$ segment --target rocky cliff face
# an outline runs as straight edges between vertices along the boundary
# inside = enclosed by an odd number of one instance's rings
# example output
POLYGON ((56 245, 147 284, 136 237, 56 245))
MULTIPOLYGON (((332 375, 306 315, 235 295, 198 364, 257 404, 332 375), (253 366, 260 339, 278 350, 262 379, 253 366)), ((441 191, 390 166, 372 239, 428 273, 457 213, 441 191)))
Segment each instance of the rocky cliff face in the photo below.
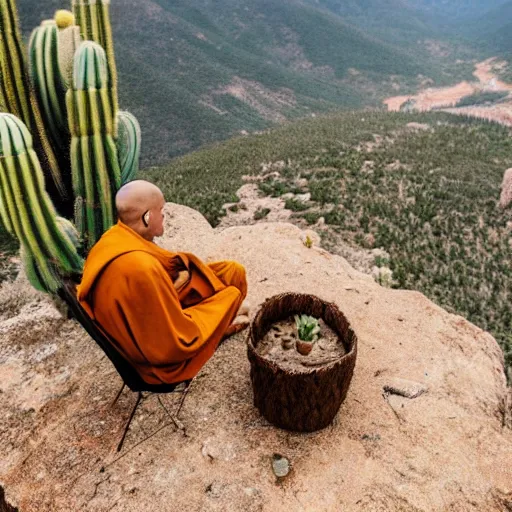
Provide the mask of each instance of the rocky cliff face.
MULTIPOLYGON (((331 427, 309 435, 286 432, 269 425, 253 406, 244 334, 225 342, 194 382, 181 415, 187 434, 165 425, 167 420, 154 395, 142 403, 120 455, 114 451, 135 396, 127 390, 114 408, 109 406, 121 382, 112 366, 78 324, 64 319, 47 299, 30 290, 22 280, 0 288, 0 400, 3 413, 0 419, 0 481, 6 491, 7 501, 25 511, 181 510, 185 511, 330 510, 499 511, 512 509, 512 437, 501 351, 493 338, 462 318, 447 313, 417 292, 383 289, 368 276, 353 270, 343 258, 303 245, 305 233, 290 224, 273 223, 213 230, 201 215, 185 207, 169 204, 166 237, 159 242, 167 248, 191 251, 208 260, 235 259, 246 265, 250 289, 248 300, 254 314, 263 299, 283 291, 310 292, 337 303, 359 336, 359 349, 354 378, 346 400, 331 427), (273 454, 281 454, 291 462, 290 474, 278 482, 272 470, 273 454), (407 398, 386 390, 413 387, 427 390, 416 398, 407 398)), ((165 403, 172 409, 178 397, 163 396, 165 403)))

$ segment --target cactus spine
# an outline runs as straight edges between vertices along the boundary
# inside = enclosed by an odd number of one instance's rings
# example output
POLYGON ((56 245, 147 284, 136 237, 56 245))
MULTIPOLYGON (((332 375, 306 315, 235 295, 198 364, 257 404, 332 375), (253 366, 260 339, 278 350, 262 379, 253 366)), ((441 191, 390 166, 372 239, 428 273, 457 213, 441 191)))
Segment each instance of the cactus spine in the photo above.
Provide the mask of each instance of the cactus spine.
POLYGON ((45 173, 50 191, 57 195, 60 200, 66 200, 66 192, 59 167, 52 148, 46 135, 38 104, 32 91, 24 58, 24 52, 19 27, 17 11, 13 0, 0 0, 0 84, 1 94, 6 110, 20 118, 31 130, 34 135, 35 148, 45 165, 45 173))
POLYGON ((55 291, 59 285, 59 274, 80 272, 83 263, 70 236, 59 224, 54 207, 44 187, 44 178, 39 162, 32 145, 32 138, 27 128, 21 121, 11 114, 0 113, 0 180, 1 196, 0 215, 6 227, 17 236, 22 246, 24 259, 29 266, 29 274, 35 287, 49 291, 55 291))
POLYGON ((110 19, 110 0, 73 0, 73 13, 81 30, 82 39, 93 41, 99 44, 105 51, 108 64, 108 82, 107 86, 109 90, 110 104, 112 119, 114 120, 113 131, 114 138, 117 138, 117 116, 118 108, 117 85, 117 72, 110 19))
POLYGON ((73 188, 76 200, 75 207, 76 223, 79 227, 87 248, 91 247, 114 222, 114 211, 113 196, 122 183, 115 143, 113 139, 113 123, 109 100, 107 63, 104 50, 96 43, 88 41, 81 44, 75 56, 74 65, 73 88, 67 92, 67 102, 70 131, 72 135, 71 150, 71 163, 73 182, 73 188))

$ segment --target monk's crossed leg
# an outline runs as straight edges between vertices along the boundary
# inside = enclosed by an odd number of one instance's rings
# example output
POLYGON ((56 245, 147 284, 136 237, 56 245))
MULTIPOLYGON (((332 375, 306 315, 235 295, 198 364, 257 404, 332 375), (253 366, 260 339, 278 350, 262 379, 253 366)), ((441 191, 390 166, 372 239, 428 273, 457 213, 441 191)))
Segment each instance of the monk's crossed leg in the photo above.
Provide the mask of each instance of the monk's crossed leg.
POLYGON ((234 286, 241 292, 242 296, 241 301, 243 301, 247 294, 247 284, 245 268, 240 263, 233 261, 220 261, 218 262, 209 263, 208 265, 220 280, 227 286, 234 286))

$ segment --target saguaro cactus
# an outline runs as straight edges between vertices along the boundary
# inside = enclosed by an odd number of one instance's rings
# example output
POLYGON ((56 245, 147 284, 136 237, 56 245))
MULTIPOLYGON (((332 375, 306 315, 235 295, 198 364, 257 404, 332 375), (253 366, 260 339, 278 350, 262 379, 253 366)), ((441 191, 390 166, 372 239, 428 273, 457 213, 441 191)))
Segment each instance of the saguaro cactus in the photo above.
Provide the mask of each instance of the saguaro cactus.
POLYGON ((96 43, 88 41, 82 44, 75 55, 73 85, 67 94, 67 106, 70 131, 72 135, 71 150, 71 163, 74 195, 77 201, 75 215, 76 223, 87 248, 91 247, 106 229, 114 223, 113 196, 121 184, 121 178, 116 147, 113 137, 113 121, 110 108, 106 57, 103 48, 96 43))
POLYGON ((53 291, 59 287, 59 272, 73 273, 81 271, 83 262, 69 233, 69 226, 63 220, 60 224, 52 203, 44 187, 44 178, 39 162, 32 145, 32 138, 26 126, 16 117, 10 114, 0 113, 0 215, 4 224, 8 230, 16 235, 22 245, 25 260, 28 264, 27 274, 36 288, 53 291))

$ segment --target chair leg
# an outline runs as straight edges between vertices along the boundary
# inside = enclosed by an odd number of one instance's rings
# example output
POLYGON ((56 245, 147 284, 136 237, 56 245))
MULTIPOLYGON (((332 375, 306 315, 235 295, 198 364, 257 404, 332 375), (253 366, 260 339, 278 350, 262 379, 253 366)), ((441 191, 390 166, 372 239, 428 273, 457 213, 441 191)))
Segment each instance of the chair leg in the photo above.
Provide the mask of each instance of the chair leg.
POLYGON ((142 398, 142 393, 140 392, 139 391, 138 396, 135 405, 126 424, 123 435, 119 444, 118 443, 117 451, 119 452, 121 449, 128 431, 129 427, 134 416, 136 410, 142 398))
POLYGON ((124 381, 123 384, 119 391, 118 392, 115 398, 111 404, 111 407, 113 407, 116 403, 120 397, 124 389, 125 385, 124 381))
POLYGON ((178 418, 183 405, 185 399, 187 394, 188 394, 189 390, 194 379, 191 379, 186 385, 184 390, 182 396, 178 409, 176 413, 176 418, 178 418))
POLYGON ((157 398, 160 404, 164 410, 178 429, 183 431, 184 432, 185 432, 185 428, 182 422, 180 422, 178 418, 173 416, 167 408, 161 399, 159 395, 157 395, 157 398))

